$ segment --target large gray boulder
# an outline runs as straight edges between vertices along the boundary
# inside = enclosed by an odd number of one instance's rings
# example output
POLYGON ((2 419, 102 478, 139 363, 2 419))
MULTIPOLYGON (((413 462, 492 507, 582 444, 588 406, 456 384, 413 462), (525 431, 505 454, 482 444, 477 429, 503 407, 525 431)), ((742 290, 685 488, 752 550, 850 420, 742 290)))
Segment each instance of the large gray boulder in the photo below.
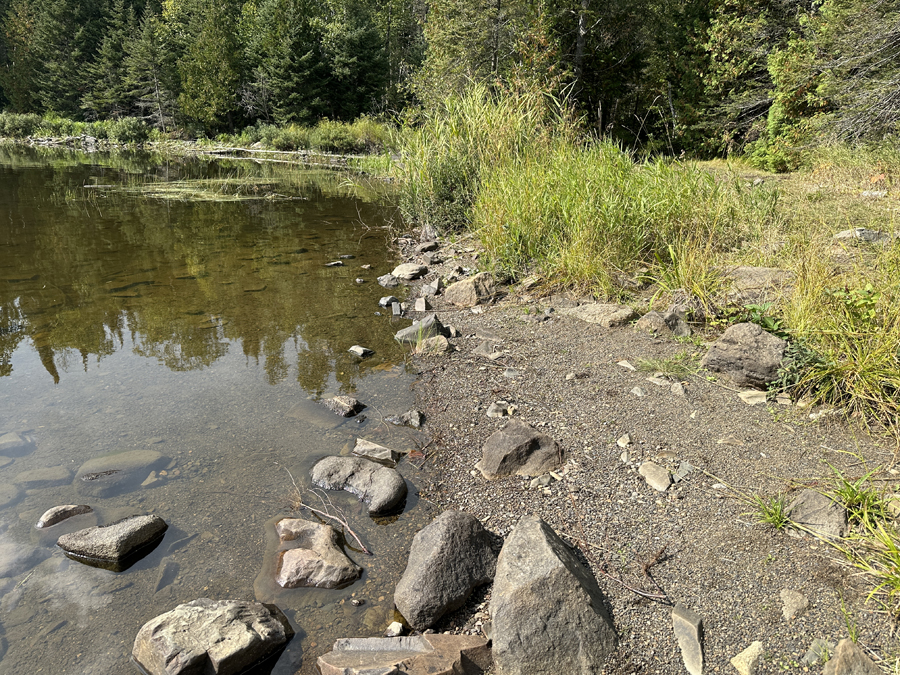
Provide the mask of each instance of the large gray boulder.
POLYGON ((395 340, 399 342, 414 345, 419 344, 430 338, 438 336, 448 337, 450 333, 448 329, 442 324, 435 314, 430 314, 406 328, 399 331, 395 334, 395 340))
POLYGON ((283 551, 279 554, 275 580, 283 588, 313 587, 328 588, 342 588, 357 580, 362 575, 362 569, 353 563, 339 547, 337 533, 333 528, 327 525, 294 518, 288 518, 278 521, 275 529, 283 551))
POLYGON ((556 441, 549 436, 541 433, 522 421, 513 419, 502 429, 491 436, 483 447, 481 460, 475 465, 485 478, 492 480, 508 475, 538 476, 560 467, 563 459, 563 451, 556 441))
POLYGON ((407 567, 394 593, 395 606, 413 629, 424 630, 436 623, 441 616, 462 606, 476 586, 490 582, 494 574, 497 558, 491 547, 490 536, 478 519, 469 514, 449 509, 439 515, 435 520, 416 534, 411 545, 407 567))
POLYGON ((782 362, 787 342, 765 331, 758 324, 748 323, 740 323, 729 327, 722 336, 712 346, 701 362, 702 366, 711 371, 727 374, 737 385, 763 388, 777 377, 777 372, 782 362))
POLYGON ((82 495, 96 497, 105 497, 136 489, 151 473, 165 468, 170 462, 169 458, 154 450, 132 450, 94 458, 84 463, 77 472, 73 484, 77 492, 82 495))
POLYGON ((616 637, 605 599, 595 579, 563 541, 546 523, 534 516, 524 516, 508 537, 500 553, 491 598, 493 655, 498 675, 556 675, 560 673, 588 675, 601 672, 605 661, 615 648, 616 637))
POLYGON ((480 675, 491 666, 491 649, 486 641, 478 637, 466 635, 425 634, 420 636, 381 638, 347 638, 336 641, 331 652, 319 657, 317 663, 321 675, 398 675, 402 673, 413 675, 480 675))
POLYGON ((396 469, 384 466, 363 458, 353 457, 326 457, 318 462, 311 470, 311 479, 316 486, 334 490, 345 490, 354 494, 367 504, 370 514, 381 514, 400 507, 407 493, 407 487, 403 478, 396 469))
POLYGON ((473 307, 482 302, 491 300, 496 292, 493 279, 489 273, 479 273, 470 278, 452 284, 444 290, 444 297, 448 302, 461 307, 473 307))
POLYGON ((56 544, 70 557, 80 562, 94 566, 115 571, 122 571, 134 563, 137 559, 151 550, 162 538, 168 526, 162 519, 154 515, 128 517, 107 525, 91 527, 60 536, 56 544))
POLYGON ((236 600, 213 601, 205 597, 179 606, 145 623, 136 636, 132 653, 133 659, 147 675, 238 675, 270 657, 277 656, 294 634, 286 617, 276 606, 236 600))

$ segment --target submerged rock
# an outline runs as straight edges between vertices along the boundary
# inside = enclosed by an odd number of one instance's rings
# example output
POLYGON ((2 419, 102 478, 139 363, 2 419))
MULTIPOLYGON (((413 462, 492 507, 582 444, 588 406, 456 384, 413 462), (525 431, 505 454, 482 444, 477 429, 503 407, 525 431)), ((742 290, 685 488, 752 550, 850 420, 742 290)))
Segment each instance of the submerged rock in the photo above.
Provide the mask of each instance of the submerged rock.
POLYGON ((317 664, 321 675, 387 675, 405 673, 412 675, 479 675, 489 669, 491 664, 491 650, 489 644, 481 638, 465 635, 426 634, 418 636, 378 638, 347 638, 336 641, 331 651, 318 658, 317 664))
POLYGON ((47 510, 41 517, 36 525, 37 529, 50 527, 72 517, 93 512, 92 507, 85 505, 62 505, 47 510))
POLYGON ((54 466, 30 470, 18 473, 14 479, 14 483, 27 490, 32 489, 38 489, 55 486, 64 485, 70 482, 72 478, 72 474, 70 470, 62 466, 54 466))
POLYGON ((323 406, 335 413, 344 417, 351 417, 356 415, 363 410, 366 406, 356 399, 348 396, 336 396, 332 398, 320 401, 323 406))
POLYGON ((8 432, 0 436, 0 454, 9 457, 20 457, 30 453, 35 449, 36 445, 32 437, 14 432, 8 432))
POLYGON ((145 623, 136 636, 131 657, 147 675, 237 675, 248 672, 268 659, 276 657, 294 634, 289 622, 282 612, 273 605, 235 600, 213 601, 205 597, 182 605, 145 623))
POLYGON ((94 458, 84 463, 77 472, 73 485, 79 494, 97 497, 103 497, 137 488, 151 473, 165 468, 169 462, 169 458, 154 450, 133 450, 94 458))
POLYGON ((154 515, 128 517, 107 525, 88 528, 60 536, 56 544, 70 557, 85 564, 115 571, 123 571, 146 554, 161 541, 168 526, 162 519, 154 515))
POLYGON ((318 462, 311 471, 312 482, 319 487, 336 490, 345 490, 357 496, 368 505, 369 514, 381 514, 400 507, 407 493, 407 486, 402 476, 394 469, 357 457, 326 457, 318 462))
POLYGON ((475 516, 455 510, 447 510, 415 535, 410 550, 407 566, 394 594, 394 604, 410 625, 419 631, 429 628, 445 614, 462 606, 475 588, 492 580, 496 566, 497 557, 491 547, 490 535, 475 516))
POLYGON ((279 555, 276 573, 276 581, 283 588, 313 587, 326 588, 342 588, 350 584, 361 576, 363 570, 351 561, 338 546, 337 532, 331 526, 294 518, 286 518, 277 522, 275 530, 284 549, 279 555))

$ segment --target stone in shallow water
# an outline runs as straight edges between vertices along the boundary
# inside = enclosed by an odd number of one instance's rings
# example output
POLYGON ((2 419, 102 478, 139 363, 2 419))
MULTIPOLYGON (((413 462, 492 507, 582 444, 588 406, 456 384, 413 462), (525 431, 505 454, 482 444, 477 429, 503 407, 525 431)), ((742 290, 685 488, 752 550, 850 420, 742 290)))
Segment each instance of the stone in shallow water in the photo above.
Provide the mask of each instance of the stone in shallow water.
POLYGON ((487 642, 481 638, 465 635, 426 634, 421 636, 378 638, 347 638, 336 641, 332 651, 318 658, 317 665, 322 675, 387 675, 405 673, 412 675, 480 675, 491 666, 491 651, 487 642))
POLYGON ((168 526, 162 519, 154 515, 128 517, 107 525, 88 528, 60 536, 56 544, 70 557, 85 564, 118 572, 126 569, 152 550, 161 540, 168 526))
POLYGON ((400 457, 400 453, 391 449, 361 438, 357 438, 355 446, 352 454, 362 457, 390 466, 395 466, 400 457))
POLYGON ((62 466, 53 466, 25 471, 18 474, 14 479, 14 483, 27 490, 32 489, 38 489, 62 485, 70 482, 72 478, 72 474, 69 470, 62 466))
POLYGON ((348 396, 337 396, 330 399, 321 400, 321 404, 331 411, 344 417, 351 417, 356 415, 366 407, 366 406, 356 399, 348 396))
POLYGON ((295 633, 284 615, 276 606, 236 600, 213 601, 205 597, 182 605, 147 622, 137 634, 132 653, 133 660, 147 675, 236 675, 247 673, 269 659, 274 659, 295 633))
POLYGON ((150 450, 132 450, 94 458, 84 463, 79 469, 73 484, 79 494, 97 497, 104 497, 139 487, 152 471, 164 469, 169 462, 169 458, 156 451, 150 450))
POLYGON ((36 525, 38 529, 49 527, 75 516, 90 513, 94 510, 88 505, 62 505, 47 510, 41 517, 36 525))
POLYGON ((34 441, 30 436, 24 435, 14 432, 11 432, 0 435, 0 455, 11 457, 21 457, 33 451, 36 446, 34 441))
POLYGON ((314 587, 325 588, 342 588, 357 580, 362 575, 362 569, 351 561, 338 546, 336 531, 331 526, 294 518, 287 518, 279 521, 276 526, 276 532, 282 545, 286 549, 279 555, 276 573, 276 581, 282 588, 314 587))
POLYGON ((407 493, 407 486, 402 476, 395 469, 383 466, 372 461, 356 457, 326 457, 318 462, 311 471, 312 482, 319 487, 336 490, 345 490, 356 495, 369 506, 369 514, 381 514, 400 507, 407 493))

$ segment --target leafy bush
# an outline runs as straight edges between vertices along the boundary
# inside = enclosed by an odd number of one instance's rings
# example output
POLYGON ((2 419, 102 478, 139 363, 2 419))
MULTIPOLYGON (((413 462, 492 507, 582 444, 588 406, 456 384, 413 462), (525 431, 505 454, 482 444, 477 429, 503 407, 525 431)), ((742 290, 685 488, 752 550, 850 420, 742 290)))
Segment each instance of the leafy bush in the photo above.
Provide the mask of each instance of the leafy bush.
POLYGON ((132 117, 124 117, 110 123, 108 130, 108 138, 112 143, 131 144, 137 144, 145 142, 148 138, 150 129, 142 120, 132 117))
POLYGON ((21 139, 30 136, 39 125, 41 121, 40 116, 35 114, 20 114, 5 112, 0 113, 0 137, 21 139))

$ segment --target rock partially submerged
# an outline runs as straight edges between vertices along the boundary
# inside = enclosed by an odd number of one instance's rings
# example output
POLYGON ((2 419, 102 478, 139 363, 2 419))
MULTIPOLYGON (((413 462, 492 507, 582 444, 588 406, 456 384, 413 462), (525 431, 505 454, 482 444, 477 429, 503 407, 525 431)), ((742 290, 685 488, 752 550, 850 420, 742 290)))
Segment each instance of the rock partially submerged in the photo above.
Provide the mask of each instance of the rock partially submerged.
POLYGON ((276 573, 276 582, 283 588, 313 587, 326 588, 342 588, 356 581, 362 575, 362 569, 351 561, 338 546, 338 534, 331 526, 295 518, 287 518, 279 521, 276 525, 275 530, 283 549, 278 558, 276 573))
POLYGON ((88 528, 60 536, 56 543, 69 557, 85 564, 118 572, 123 571, 149 552, 161 541, 168 526, 162 519, 154 515, 128 517, 107 525, 88 528))
POLYGON ((480 675, 491 666, 491 649, 486 641, 477 637, 466 635, 425 634, 420 636, 380 638, 347 638, 336 641, 331 652, 319 657, 317 663, 321 675, 387 675, 405 673, 412 675, 480 675))
POLYGON ((709 370, 726 374, 739 386, 747 386, 763 388, 777 377, 778 370, 782 362, 787 344, 784 340, 763 330, 759 325, 751 323, 740 323, 729 327, 722 336, 712 346, 701 362, 702 366, 709 370))
POLYGON ((154 450, 134 450, 97 457, 84 463, 77 472, 73 484, 79 494, 96 497, 103 497, 137 488, 153 472, 165 468, 169 462, 169 458, 154 450))
POLYGON ((13 482, 26 490, 43 488, 64 485, 72 481, 72 474, 70 470, 62 466, 52 466, 24 471, 16 475, 13 482))
POLYGON ((345 490, 354 494, 367 504, 370 514, 382 514, 400 508, 407 493, 407 486, 402 476, 394 469, 357 457, 326 457, 318 462, 311 471, 312 482, 319 487, 335 490, 345 490))
POLYGON ((365 408, 366 406, 356 399, 348 396, 336 396, 332 398, 320 401, 323 406, 335 413, 344 417, 350 417, 355 416, 365 408))
POLYGON ((521 421, 513 419, 502 429, 491 436, 483 447, 481 460, 475 465, 485 478, 492 480, 508 475, 539 476, 561 466, 563 458, 562 449, 554 439, 537 431, 529 425, 521 421))
POLYGON ((8 432, 0 436, 0 455, 11 457, 20 457, 30 453, 35 449, 36 445, 34 440, 31 436, 20 434, 16 432, 8 432))
POLYGON ((389 448, 361 438, 357 438, 356 443, 352 451, 354 455, 372 460, 388 466, 395 466, 400 457, 400 453, 389 448))
POLYGON ((428 629, 445 614, 461 607, 477 586, 490 582, 494 575, 497 557, 491 547, 490 535, 473 515, 448 509, 439 515, 435 520, 416 534, 411 545, 407 566, 394 594, 394 604, 412 628, 419 630, 428 629))
POLYGON ((410 410, 398 416, 392 416, 385 418, 385 421, 398 426, 407 426, 419 429, 425 422, 425 415, 421 411, 415 410, 410 410))
POLYGON ((62 505, 47 510, 41 517, 36 525, 38 529, 50 527, 75 516, 93 512, 93 509, 87 505, 62 505))
POLYGON ((148 675, 237 675, 248 672, 252 668, 277 657, 294 634, 289 622, 282 612, 273 605, 234 600, 214 601, 205 597, 182 605, 145 623, 136 636, 132 653, 132 660, 148 675))
POLYGON ((616 644, 616 634, 606 608, 608 604, 595 579, 558 535, 543 521, 533 516, 524 516, 508 536, 499 556, 491 600, 493 654, 498 672, 504 675, 589 675, 600 672, 616 644))

